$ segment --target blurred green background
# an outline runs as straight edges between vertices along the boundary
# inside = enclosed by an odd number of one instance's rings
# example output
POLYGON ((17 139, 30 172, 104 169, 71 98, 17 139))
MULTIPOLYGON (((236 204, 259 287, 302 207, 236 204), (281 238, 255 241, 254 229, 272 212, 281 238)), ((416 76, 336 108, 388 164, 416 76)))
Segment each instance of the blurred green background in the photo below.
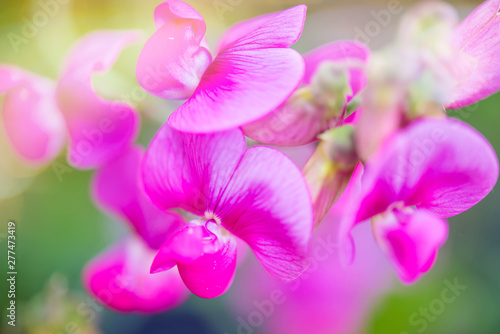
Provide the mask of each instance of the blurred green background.
MULTIPOLYGON (((64 329, 49 326, 46 321, 47 311, 58 313, 58 308, 69 310, 69 316, 86 324, 88 333, 99 333, 93 323, 97 320, 103 333, 156 333, 157 324, 167 323, 179 333, 232 333, 237 324, 225 296, 214 300, 204 300, 194 296, 183 306, 167 314, 149 317, 114 314, 95 305, 82 290, 80 279, 82 267, 91 258, 125 233, 125 227, 95 209, 89 194, 89 184, 92 173, 68 169, 64 174, 58 175, 55 170, 67 165, 63 155, 39 173, 14 164, 6 146, 1 144, 0 205, 0 277, 4 277, 7 270, 5 241, 8 220, 17 222, 17 283, 18 325, 14 330, 6 325, 7 284, 5 279, 0 280, 1 333, 22 333, 21 324, 32 333, 61 334, 64 329), (78 319, 75 309, 82 302, 98 311, 96 319, 78 319)), ((366 333, 397 334, 415 333, 458 334, 500 333, 500 207, 500 195, 497 187, 487 198, 470 210, 450 220, 450 235, 433 269, 414 286, 403 286, 400 282, 376 303, 365 322, 366 333), (437 316, 428 321, 426 329, 411 323, 412 314, 428 307, 439 296, 447 283, 456 280, 467 288, 437 316)), ((52 18, 15 50, 9 40, 9 33, 22 34, 23 26, 47 1, 0 0, 0 62, 18 65, 37 73, 56 79, 67 51, 78 37, 94 29, 144 29, 148 35, 154 31, 153 10, 161 1, 75 0, 58 5, 52 18)), ((387 6, 388 1, 326 0, 299 1, 285 0, 258 0, 224 1, 201 0, 189 2, 205 17, 209 44, 213 46, 222 32, 234 22, 263 13, 279 10, 301 3, 309 5, 305 29, 301 39, 294 47, 302 53, 324 43, 339 39, 351 39, 370 22, 374 20, 373 11, 387 6)), ((161 124, 178 104, 140 95, 137 99, 130 95, 137 87, 134 77, 134 65, 140 50, 139 45, 125 50, 115 67, 110 72, 95 78, 95 85, 103 96, 116 97, 126 93, 143 114, 142 127, 139 142, 146 145, 161 124)), ((498 94, 466 110, 450 112, 451 116, 459 118, 476 127, 500 153, 500 96, 498 94)), ((368 44, 375 50, 390 41, 395 32, 400 15, 395 15, 368 44)), ((461 16, 465 15, 481 1, 455 1, 461 16)), ((407 0, 399 2, 404 9, 416 2, 407 0)))

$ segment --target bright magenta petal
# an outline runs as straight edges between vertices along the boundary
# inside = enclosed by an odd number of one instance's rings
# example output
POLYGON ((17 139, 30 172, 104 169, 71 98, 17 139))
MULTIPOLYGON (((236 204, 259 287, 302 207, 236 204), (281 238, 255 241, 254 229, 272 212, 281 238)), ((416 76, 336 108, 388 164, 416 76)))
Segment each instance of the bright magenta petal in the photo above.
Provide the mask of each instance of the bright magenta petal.
POLYGON ((123 312, 155 313, 165 311, 178 306, 187 299, 189 293, 182 281, 176 269, 153 275, 149 271, 154 255, 154 251, 150 249, 138 239, 130 238, 114 246, 97 256, 86 265, 83 275, 83 283, 88 292, 98 299, 103 304, 115 310, 123 312))
POLYGON ((70 137, 68 160, 75 167, 84 169, 98 167, 118 155, 129 146, 136 136, 139 121, 138 116, 134 109, 130 106, 121 102, 112 102, 101 99, 93 89, 91 81, 93 73, 105 71, 111 67, 123 48, 137 39, 139 33, 131 31, 99 31, 88 34, 80 40, 69 55, 67 64, 57 85, 57 99, 66 121, 70 137))
POLYGON ((358 163, 352 174, 351 178, 346 188, 329 213, 327 217, 329 217, 325 223, 334 224, 333 228, 331 228, 335 242, 339 249, 340 262, 344 265, 348 265, 352 264, 354 260, 355 250, 353 239, 351 235, 351 232, 355 224, 356 214, 359 208, 360 199, 362 186, 361 182, 364 170, 363 164, 358 163))
POLYGON ((271 276, 286 280, 297 278, 308 266, 307 258, 313 223, 312 205, 309 193, 303 177, 300 171, 288 158, 278 151, 264 147, 252 147, 246 152, 221 198, 211 209, 215 216, 228 231, 245 241, 252 249, 263 266, 271 276))
POLYGON ((170 0, 162 3, 155 9, 155 21, 157 30, 144 46, 139 58, 136 69, 136 76, 140 86, 153 95, 167 99, 186 99, 190 97, 198 85, 201 77, 212 60, 210 53, 202 44, 206 28, 205 23, 201 15, 185 2, 177 0, 170 0))
POLYGON ((479 101, 500 90, 500 42, 500 0, 490 0, 486 1, 477 8, 458 26, 454 29, 452 42, 454 47, 470 58, 468 62, 474 65, 466 72, 470 75, 460 79, 455 90, 453 98, 448 107, 452 109, 459 108, 472 104, 479 101))
MULTIPOLYGON (((314 100, 308 103, 305 96, 292 97, 270 114, 257 121, 247 125, 243 128, 246 135, 255 140, 267 144, 289 146, 299 146, 315 141, 318 135, 327 130, 336 126, 339 121, 336 117, 332 119, 325 114, 329 111, 314 105, 314 100)), ((352 94, 347 97, 346 104, 366 86, 366 75, 363 67, 367 62, 371 51, 363 44, 352 41, 340 41, 324 45, 310 52, 304 56, 305 66, 305 72, 301 85, 309 85, 313 76, 317 73, 319 66, 326 62, 338 63, 345 62, 348 68, 349 82, 352 94)))
POLYGON ((448 225, 446 221, 424 210, 407 214, 399 213, 390 213, 385 217, 375 221, 373 225, 374 234, 381 247, 388 256, 396 270, 401 280, 406 283, 413 283, 424 273, 430 269, 436 258, 439 247, 443 245, 447 238, 448 234, 448 225))
POLYGON ((246 148, 246 143, 243 135, 240 130, 236 130, 214 134, 196 135, 181 133, 165 124, 159 131, 151 143, 145 155, 142 171, 146 191, 157 204, 166 209, 171 208, 181 208, 199 216, 203 216, 208 207, 212 206, 220 196, 231 176, 246 148))
POLYGON ((229 28, 220 40, 216 52, 218 54, 222 53, 229 48, 243 48, 247 49, 258 48, 285 48, 294 44, 300 37, 304 25, 307 7, 304 5, 300 5, 283 11, 263 15, 240 22, 229 28))
POLYGON ((56 157, 60 152, 65 142, 66 132, 63 118, 55 100, 55 88, 53 82, 13 66, 6 66, 0 65, 0 94, 6 94, 3 104, 2 112, 3 122, 8 138, 15 150, 23 160, 36 166, 44 165, 56 157))
POLYGON ((161 210, 153 204, 145 192, 139 173, 139 167, 143 152, 142 147, 134 147, 118 158, 107 164, 97 171, 94 177, 93 184, 93 189, 94 197, 98 203, 118 216, 131 225, 147 244, 151 249, 158 249, 165 241, 169 237, 176 231, 182 227, 185 223, 183 219, 180 215, 161 210))
POLYGON ((272 15, 266 15, 264 19, 257 19, 258 24, 245 23, 243 28, 237 28, 239 32, 230 32, 224 41, 220 52, 205 72, 198 87, 191 98, 170 116, 169 123, 178 130, 193 133, 206 133, 236 128, 261 118, 276 108, 287 99, 300 83, 304 69, 303 58, 295 51, 288 48, 300 35, 304 21, 306 6, 298 6, 272 15))
POLYGON ((385 211, 391 204, 400 202, 407 207, 416 206, 430 211, 441 217, 449 217, 465 211, 483 199, 492 189, 498 179, 498 160, 493 149, 484 137, 474 129, 461 121, 450 119, 424 119, 414 123, 388 140, 367 164, 363 180, 364 194, 357 220, 361 221, 385 211))
POLYGON ((208 221, 201 225, 190 224, 166 241, 159 251, 154 260, 151 269, 153 273, 168 271, 176 264, 182 279, 190 291, 203 298, 214 298, 223 294, 230 286, 234 276, 236 265, 236 253, 237 245, 236 240, 224 231, 213 221, 208 221))

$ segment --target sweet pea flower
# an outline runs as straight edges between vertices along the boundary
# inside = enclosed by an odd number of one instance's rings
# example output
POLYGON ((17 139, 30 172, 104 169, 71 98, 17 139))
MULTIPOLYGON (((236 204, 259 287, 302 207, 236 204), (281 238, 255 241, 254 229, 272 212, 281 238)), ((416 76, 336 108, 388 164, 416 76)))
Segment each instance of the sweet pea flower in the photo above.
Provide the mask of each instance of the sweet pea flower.
POLYGON ((84 285, 88 292, 105 305, 115 310, 123 312, 155 313, 174 308, 186 300, 189 294, 176 269, 155 275, 150 274, 150 268, 156 252, 165 240, 175 233, 182 226, 183 220, 178 214, 162 211, 154 205, 146 194, 139 175, 139 167, 143 154, 143 149, 139 147, 131 147, 123 155, 110 162, 97 171, 93 180, 93 197, 99 206, 116 216, 130 227, 132 231, 131 235, 121 240, 89 262, 84 269, 83 278, 84 285))
POLYGON ((357 107, 357 98, 366 85, 366 79, 365 68, 369 60, 370 50, 363 44, 353 41, 339 41, 326 44, 312 51, 304 56, 305 66, 305 72, 302 78, 301 85, 292 96, 270 114, 254 122, 243 127, 245 134, 249 137, 259 142, 268 144, 286 146, 300 146, 318 140, 318 136, 322 133, 337 126, 354 121, 357 107))
POLYGON ((188 222, 162 245, 153 262, 151 269, 153 273, 165 271, 177 266, 182 279, 190 291, 201 297, 212 298, 223 294, 229 287, 233 279, 236 263, 237 238, 248 244, 261 264, 271 276, 288 281, 299 276, 308 266, 307 255, 312 228, 313 216, 309 192, 299 169, 283 154, 271 148, 256 146, 247 149, 243 133, 238 129, 210 134, 190 134, 180 132, 165 124, 151 142, 142 165, 142 172, 146 192, 157 205, 164 209, 182 209, 190 218, 188 222))
POLYGON ((50 80, 14 66, 6 65, 0 65, 0 94, 5 94, 2 111, 3 125, 10 143, 19 157, 25 162, 36 167, 42 166, 53 160, 61 151, 64 145, 66 137, 66 131, 64 121, 55 100, 55 84, 50 80))
POLYGON ((14 148, 24 160, 36 166, 42 166, 53 160, 60 152, 69 136, 68 161, 74 167, 83 169, 99 167, 122 153, 135 138, 138 128, 138 117, 136 111, 130 106, 124 103, 107 101, 101 98, 93 89, 91 80, 94 73, 109 70, 125 46, 137 40, 140 35, 137 31, 118 31, 104 30, 90 33, 80 39, 68 56, 64 70, 56 83, 47 78, 42 77, 13 66, 0 65, 0 93, 6 93, 3 109, 4 125, 8 136, 14 148))
POLYGON ((297 41, 301 34, 305 18, 306 6, 301 5, 280 12, 268 14, 238 23, 228 30, 219 41, 213 57, 209 51, 205 38, 206 25, 201 15, 185 2, 178 0, 168 0, 159 5, 155 11, 156 31, 146 43, 140 55, 136 69, 136 76, 141 87, 151 94, 166 99, 189 99, 169 117, 168 123, 174 128, 180 131, 194 133, 207 133, 237 128, 263 117, 279 106, 298 86, 303 75, 304 65, 302 57, 289 47, 297 41))
POLYGON ((444 243, 448 234, 448 225, 445 219, 465 211, 483 199, 492 189, 498 179, 498 161, 494 151, 485 138, 470 126, 458 120, 428 118, 417 121, 390 137, 366 164, 362 180, 362 188, 358 193, 354 192, 346 214, 339 224, 337 233, 339 241, 345 241, 354 225, 371 218, 375 238, 389 258, 401 280, 406 283, 414 282, 430 269, 436 258, 439 249, 444 243))
POLYGON ((68 160, 71 165, 77 168, 84 169, 97 168, 124 152, 134 140, 137 134, 139 121, 137 112, 128 103, 107 101, 98 96, 92 86, 92 75, 96 72, 104 72, 111 68, 124 47, 136 41, 141 35, 136 31, 120 31, 104 30, 90 33, 80 39, 73 48, 67 58, 66 65, 57 84, 56 99, 65 119, 70 139, 68 151, 68 160))

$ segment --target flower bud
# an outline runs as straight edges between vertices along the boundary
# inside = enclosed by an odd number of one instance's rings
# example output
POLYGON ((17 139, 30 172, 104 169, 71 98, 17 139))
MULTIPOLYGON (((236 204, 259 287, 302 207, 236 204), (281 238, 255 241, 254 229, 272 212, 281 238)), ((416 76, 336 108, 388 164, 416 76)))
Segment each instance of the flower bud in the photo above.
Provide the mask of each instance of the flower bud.
POLYGON ((335 203, 342 194, 348 183, 358 161, 354 146, 353 135, 353 128, 350 126, 344 126, 327 131, 320 136, 320 142, 316 150, 309 160, 304 168, 303 172, 311 193, 313 202, 315 217, 315 228, 319 225, 335 203))

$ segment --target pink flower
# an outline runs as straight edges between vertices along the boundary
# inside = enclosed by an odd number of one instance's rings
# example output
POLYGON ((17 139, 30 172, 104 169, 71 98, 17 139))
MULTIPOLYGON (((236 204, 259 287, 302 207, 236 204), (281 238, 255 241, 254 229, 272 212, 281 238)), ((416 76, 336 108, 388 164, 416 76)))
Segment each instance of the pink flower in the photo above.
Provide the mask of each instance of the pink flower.
POLYGON ((186 300, 189 294, 176 270, 168 271, 155 275, 150 275, 150 268, 156 252, 165 240, 175 233, 183 224, 182 217, 176 214, 162 211, 153 205, 145 193, 139 174, 139 165, 144 151, 139 147, 134 147, 96 172, 93 182, 93 194, 96 201, 101 207, 115 215, 132 228, 132 235, 120 241, 99 255, 87 264, 84 270, 83 277, 84 286, 90 293, 107 306, 122 312, 129 312, 152 313, 174 308, 186 300))
POLYGON ((56 84, 50 80, 12 66, 0 66, 0 93, 7 93, 3 109, 3 117, 8 136, 14 148, 26 162, 39 166, 48 163, 59 154, 65 143, 67 134, 69 136, 68 161, 76 168, 96 168, 124 152, 134 139, 138 128, 138 116, 134 109, 124 103, 106 101, 99 97, 92 87, 91 79, 94 72, 101 72, 109 69, 125 46, 138 38, 138 33, 134 31, 97 31, 84 36, 75 46, 68 57, 66 66, 56 84))
POLYGON ((136 73, 139 84, 148 92, 159 97, 169 99, 189 99, 169 117, 169 124, 178 130, 193 133, 207 133, 236 128, 261 118, 279 106, 296 88, 300 82, 304 71, 303 59, 297 52, 289 48, 300 36, 305 18, 306 7, 302 5, 280 12, 260 16, 237 24, 227 31, 219 42, 212 59, 204 36, 206 28, 203 18, 190 6, 181 0, 169 0, 159 5, 155 11, 156 31, 144 46, 137 64, 136 73))
POLYGON ((447 107, 451 109, 461 108, 479 101, 500 90, 500 41, 500 0, 488 0, 479 6, 464 20, 454 29, 452 40, 452 45, 457 49, 459 53, 469 57, 469 61, 472 65, 466 75, 460 79, 455 88, 454 93, 447 107))
POLYGON ((468 125, 457 120, 447 119, 425 119, 415 122, 386 141, 383 145, 367 163, 362 180, 362 189, 358 199, 354 192, 350 207, 346 207, 347 212, 338 229, 339 240, 346 240, 353 225, 372 218, 374 234, 383 251, 387 254, 402 281, 412 283, 431 268, 440 246, 445 242, 448 232, 448 226, 445 219, 465 211, 483 199, 492 189, 498 179, 498 161, 494 151, 485 138, 468 125))
POLYGON ((68 151, 68 161, 75 167, 83 169, 96 168, 104 164, 122 153, 134 140, 137 133, 139 120, 136 111, 130 106, 122 102, 110 102, 99 97, 92 87, 91 77, 94 72, 102 72, 108 70, 113 64, 125 46, 137 40, 140 35, 135 31, 96 31, 85 36, 79 40, 68 55, 65 67, 57 85, 56 98, 61 111, 65 118, 70 139, 68 151))
POLYGON ((348 104, 365 88, 366 80, 365 67, 369 60, 370 50, 363 44, 352 41, 340 41, 323 45, 304 56, 305 66, 305 72, 298 90, 287 100, 270 114, 254 122, 243 127, 245 134, 249 137, 257 141, 268 144, 287 146, 299 146, 315 141, 320 134, 327 130, 354 120, 355 114, 348 117, 346 116, 348 104))
POLYGON ((55 100, 55 86, 53 82, 47 79, 13 66, 0 65, 0 94, 6 93, 2 109, 3 125, 11 145, 23 161, 34 166, 42 166, 54 159, 61 151, 65 143, 66 133, 64 122, 55 100))
POLYGON ((273 149, 258 146, 247 149, 242 131, 237 130, 201 135, 182 133, 165 124, 154 138, 146 154, 142 169, 146 191, 158 206, 165 209, 179 208, 189 213, 191 221, 164 243, 156 256, 151 268, 151 272, 160 272, 176 266, 185 284, 193 293, 205 298, 217 297, 226 291, 233 279, 236 263, 236 237, 248 244, 262 265, 271 276, 286 280, 297 278, 308 266, 307 255, 313 220, 311 201, 304 179, 296 166, 281 153, 273 149))

